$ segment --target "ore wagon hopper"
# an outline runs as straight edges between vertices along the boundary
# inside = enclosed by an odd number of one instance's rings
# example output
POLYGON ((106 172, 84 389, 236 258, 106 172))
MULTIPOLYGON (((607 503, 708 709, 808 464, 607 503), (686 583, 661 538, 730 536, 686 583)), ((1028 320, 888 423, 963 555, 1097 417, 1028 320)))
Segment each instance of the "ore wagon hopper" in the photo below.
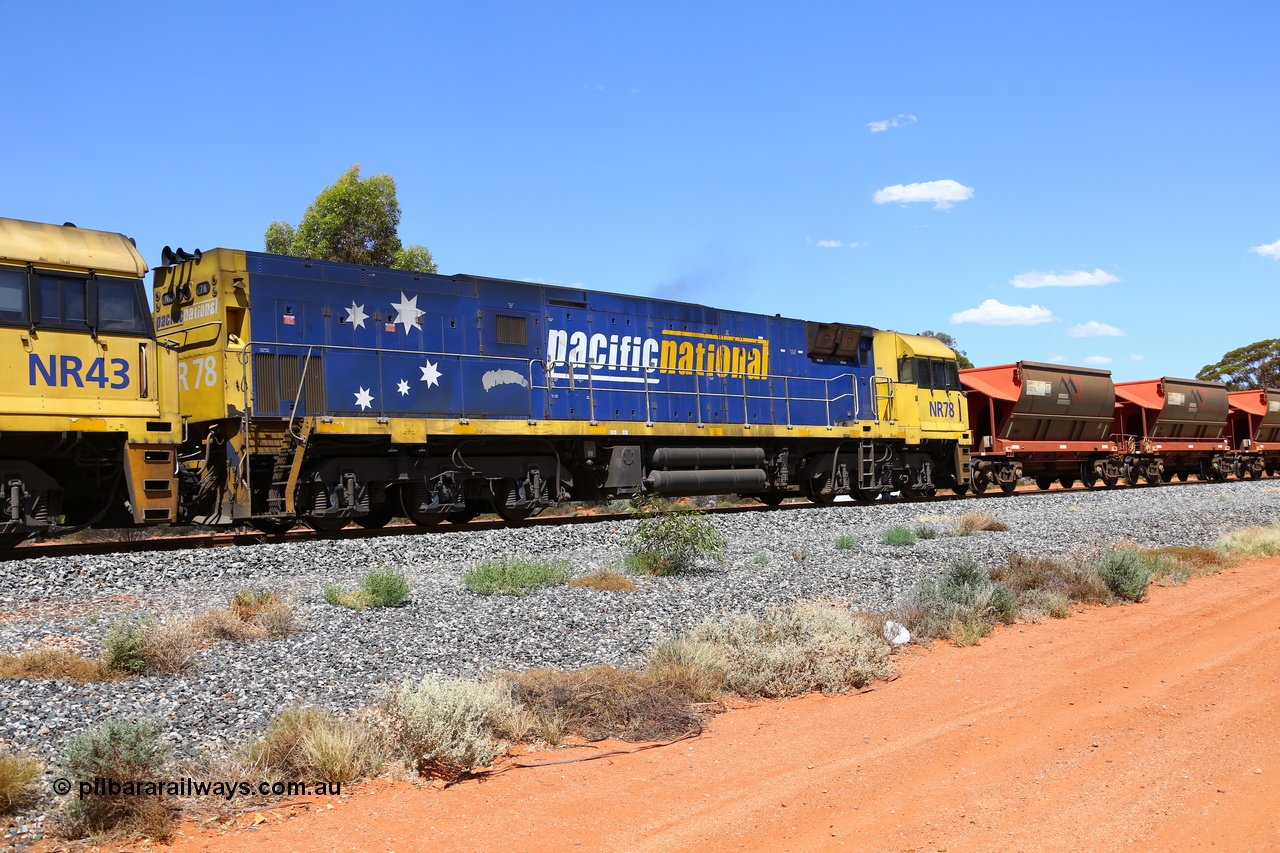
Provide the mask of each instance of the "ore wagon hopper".
POLYGON ((1235 470, 1226 433, 1229 404, 1227 388, 1224 384, 1191 379, 1163 378, 1121 383, 1115 385, 1117 401, 1113 432, 1124 456, 1125 478, 1132 485, 1145 478, 1148 482, 1168 482, 1175 476, 1184 481, 1193 475, 1203 480, 1220 480, 1235 470))
POLYGON ((1236 450, 1235 471, 1237 477, 1259 478, 1264 472, 1272 477, 1280 467, 1280 389, 1263 389, 1233 392, 1228 393, 1230 408, 1229 412, 1228 433, 1236 450))
POLYGON ((1115 393, 1110 371, 1022 361, 1012 364, 961 370, 960 379, 966 392, 972 433, 972 485, 979 494, 994 484, 1011 493, 1022 475, 1032 477, 1042 489, 1048 489, 1056 479, 1067 489, 1079 480, 1092 489, 1100 479, 1113 486, 1121 475, 1110 436, 1114 413, 1115 393))

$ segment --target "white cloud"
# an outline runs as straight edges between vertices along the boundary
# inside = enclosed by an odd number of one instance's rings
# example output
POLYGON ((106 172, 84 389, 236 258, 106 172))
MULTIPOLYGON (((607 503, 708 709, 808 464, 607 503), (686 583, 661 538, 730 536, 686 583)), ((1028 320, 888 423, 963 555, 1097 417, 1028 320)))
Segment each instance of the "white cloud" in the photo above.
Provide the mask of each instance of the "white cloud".
POLYGON ((1065 287, 1098 286, 1119 282, 1119 278, 1100 269, 1096 269, 1092 272, 1079 270, 1069 271, 1060 274, 1054 273, 1043 273, 1034 271, 1020 274, 1014 277, 1010 282, 1016 288, 1065 287))
POLYGON ((871 133, 878 133, 883 132, 891 128, 899 128, 908 125, 917 121, 916 116, 907 114, 900 114, 888 120, 873 121, 866 124, 871 133))
POLYGON ((806 241, 809 245, 821 248, 838 248, 843 247, 856 248, 863 244, 854 241, 845 242, 838 240, 826 240, 822 239, 816 240, 806 237, 806 241))
POLYGON ((817 240, 817 246, 824 248, 837 248, 843 245, 842 241, 836 240, 817 240))
POLYGON ((1088 356, 1083 359, 1084 363, 1092 365, 1103 365, 1112 363, 1112 359, 1105 356, 1094 355, 1092 356, 1088 356))
POLYGON ((919 183, 892 185, 876 191, 873 197, 874 203, 881 204, 899 202, 904 204, 918 202, 934 202, 934 210, 946 210, 951 208, 955 202, 966 200, 973 196, 975 189, 962 185, 952 179, 919 183))
POLYGON ((1117 327, 1091 320, 1091 321, 1071 327, 1068 331, 1068 335, 1072 337, 1125 336, 1125 332, 1117 327))
POLYGON ((1274 258, 1280 260, 1280 240, 1277 240, 1275 243, 1251 247, 1250 251, 1260 255, 1274 258))
POLYGON ((1063 364, 1067 364, 1069 361, 1065 356, 1060 354, 1050 357, 1049 361, 1052 363, 1063 364))
POLYGON ((1031 326, 1057 320, 1050 310, 1039 305, 1023 306, 1006 305, 994 299, 987 299, 980 306, 956 313, 951 316, 951 323, 955 324, 972 322, 984 325, 1009 326, 1031 326))
POLYGON ((1141 354, 1131 354, 1130 359, 1136 361, 1141 361, 1145 359, 1145 355, 1141 354))

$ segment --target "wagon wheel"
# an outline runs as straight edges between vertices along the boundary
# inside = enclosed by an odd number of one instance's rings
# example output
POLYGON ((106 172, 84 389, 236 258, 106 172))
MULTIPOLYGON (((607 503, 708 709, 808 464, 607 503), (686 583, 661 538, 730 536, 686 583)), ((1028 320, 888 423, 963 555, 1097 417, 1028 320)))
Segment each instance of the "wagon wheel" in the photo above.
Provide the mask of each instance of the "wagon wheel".
POLYGON ((985 493, 990 486, 990 482, 985 474, 975 474, 971 481, 970 487, 975 495, 981 495, 985 493))
POLYGON ((1082 475, 1081 481, 1085 488, 1091 490, 1096 488, 1099 481, 1099 475, 1094 471, 1088 471, 1082 475))
POLYGON ((902 492, 904 497, 916 499, 933 497, 936 493, 936 487, 932 486, 919 488, 903 487, 902 492))
POLYGON ((967 485, 956 485, 951 487, 951 491, 958 496, 963 496, 967 494, 970 487, 967 485))
POLYGON ((1001 481, 999 484, 1001 491, 1006 495, 1012 494, 1016 491, 1018 484, 1017 479, 1007 481, 1001 481))
POLYGON ((1069 490, 1074 487, 1076 480, 1074 476, 1067 475, 1060 478, 1060 484, 1064 490, 1069 490))
POLYGON ((1126 470, 1124 476, 1125 481, 1131 486, 1137 486, 1140 481, 1141 473, 1137 467, 1129 466, 1126 470))
POLYGON ((249 520, 250 525, 261 532, 271 535, 281 535, 289 531, 297 524, 297 518, 258 518, 249 520))
POLYGON ((351 519, 348 517, 331 517, 303 516, 301 520, 303 523, 314 531, 324 533, 336 532, 346 527, 351 519))
POLYGON ((1168 483, 1172 481, 1176 475, 1176 472, 1169 470, 1161 471, 1160 477, 1161 483, 1168 483))
POLYGON ((1035 478, 1036 485, 1041 491, 1046 491, 1051 488, 1053 481, 1053 477, 1046 475, 1040 475, 1035 478))
POLYGON ((1179 481, 1184 483, 1188 481, 1190 474, 1186 471, 1181 471, 1181 470, 1176 473, 1176 475, 1179 481))
POLYGON ((1104 475, 1101 476, 1104 483, 1107 488, 1112 488, 1116 486, 1121 478, 1117 476, 1104 475))

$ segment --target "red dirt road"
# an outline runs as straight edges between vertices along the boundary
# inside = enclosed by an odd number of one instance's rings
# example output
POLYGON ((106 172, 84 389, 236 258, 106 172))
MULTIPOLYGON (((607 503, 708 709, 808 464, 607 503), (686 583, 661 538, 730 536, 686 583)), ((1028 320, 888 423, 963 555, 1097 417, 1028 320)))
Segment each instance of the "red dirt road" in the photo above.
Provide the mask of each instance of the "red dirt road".
MULTIPOLYGON (((1157 588, 1143 605, 1086 610, 1068 619, 1002 629, 974 649, 940 645, 902 658, 902 678, 861 695, 760 703, 713 719, 703 736, 668 747, 593 761, 510 772, 443 790, 385 783, 361 787, 350 797, 313 803, 311 812, 283 820, 268 812, 239 818, 263 821, 255 829, 203 834, 187 825, 174 851, 516 851, 1113 850, 1280 850, 1280 559, 1241 566, 1178 588, 1157 588)), ((539 757, 554 759, 582 753, 572 750, 539 757)))

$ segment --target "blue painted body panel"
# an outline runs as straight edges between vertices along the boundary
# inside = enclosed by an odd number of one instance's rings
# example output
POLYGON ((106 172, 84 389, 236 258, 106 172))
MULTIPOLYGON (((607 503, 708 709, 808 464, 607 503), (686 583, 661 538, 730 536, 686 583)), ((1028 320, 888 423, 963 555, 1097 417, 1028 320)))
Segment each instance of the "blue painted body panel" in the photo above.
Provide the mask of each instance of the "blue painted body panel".
MULTIPOLYGON (((247 252, 252 352, 311 357, 309 370, 323 373, 324 407, 303 397, 297 415, 580 420, 723 424, 823 425, 873 418, 869 378, 875 373, 870 329, 862 337, 857 358, 844 361, 812 359, 807 356, 806 322, 656 299, 465 276, 424 275, 247 252), (504 317, 507 343, 499 339, 499 316, 504 317), (526 343, 517 342, 522 324, 526 343)), ((277 412, 254 407, 257 415, 289 417, 293 399, 281 399, 277 412)))

